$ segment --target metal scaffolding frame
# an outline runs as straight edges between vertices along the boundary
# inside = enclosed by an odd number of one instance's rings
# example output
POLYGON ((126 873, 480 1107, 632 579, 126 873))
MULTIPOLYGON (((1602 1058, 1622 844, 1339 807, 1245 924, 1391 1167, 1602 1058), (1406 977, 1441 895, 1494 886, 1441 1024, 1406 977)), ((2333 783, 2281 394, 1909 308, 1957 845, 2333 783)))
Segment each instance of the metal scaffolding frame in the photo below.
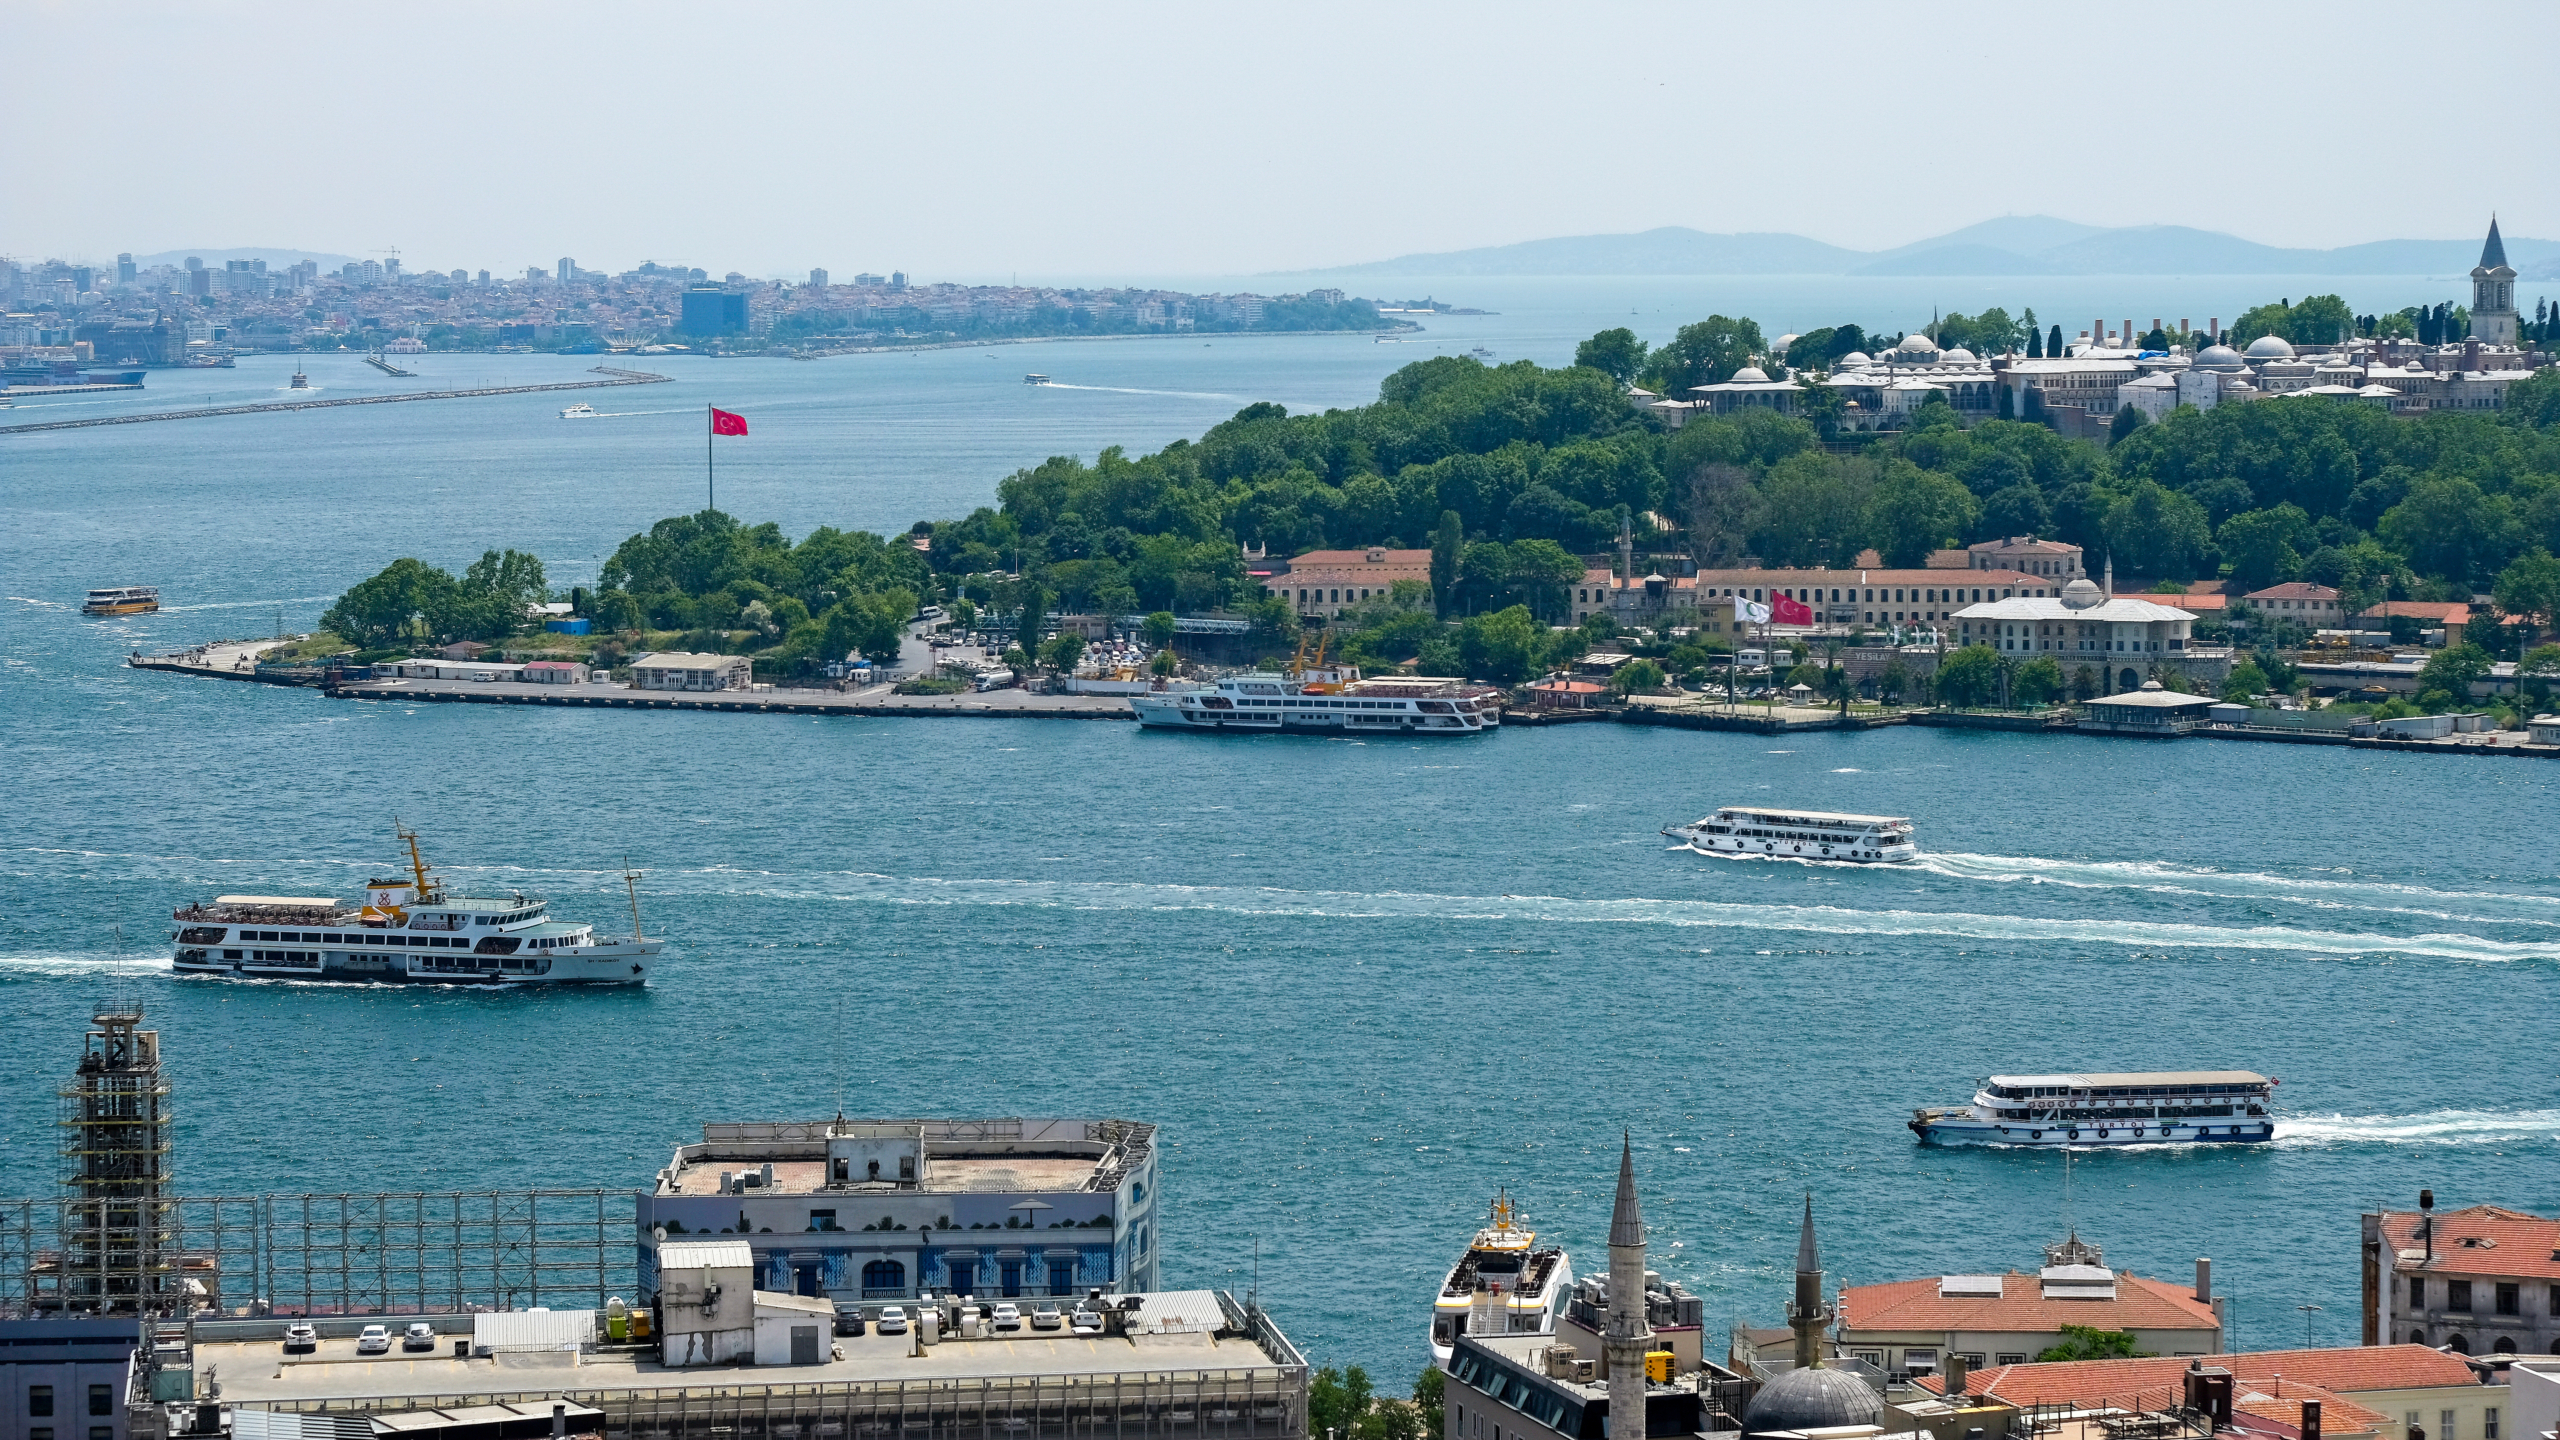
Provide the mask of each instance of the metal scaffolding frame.
MULTIPOLYGON (((611 1295, 636 1296, 637 1231, 634 1192, 600 1189, 161 1197, 155 1239, 159 1273, 175 1273, 189 1283, 156 1291, 144 1313, 162 1316, 270 1314, 334 1315, 454 1312, 535 1306, 601 1307, 611 1295)), ((111 1251, 98 1241, 101 1207, 74 1196, 60 1199, 0 1199, 0 1276, 12 1281, 0 1293, 0 1317, 92 1311, 90 1258, 111 1251)))
POLYGON ((139 1029, 144 1009, 138 1001, 109 1001, 98 1006, 71 1084, 57 1091, 62 1183, 68 1192, 57 1228, 57 1244, 42 1278, 50 1308, 58 1312, 151 1315, 189 1303, 189 1291, 204 1294, 200 1282, 191 1287, 176 1236, 171 1198, 170 1087, 160 1067, 157 1032, 139 1029))

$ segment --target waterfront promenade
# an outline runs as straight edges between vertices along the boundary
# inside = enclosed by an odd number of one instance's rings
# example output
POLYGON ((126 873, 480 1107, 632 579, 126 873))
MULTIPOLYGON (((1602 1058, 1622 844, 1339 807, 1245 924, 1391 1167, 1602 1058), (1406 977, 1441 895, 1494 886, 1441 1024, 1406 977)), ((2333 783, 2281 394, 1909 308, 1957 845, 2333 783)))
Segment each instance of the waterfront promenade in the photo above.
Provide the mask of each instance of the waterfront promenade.
POLYGON ((946 695, 897 695, 888 683, 853 690, 772 688, 699 692, 644 690, 617 683, 559 684, 413 679, 353 681, 328 690, 331 698, 394 703, 536 705, 637 710, 890 717, 950 717, 1133 720, 1125 697, 1035 694, 1021 688, 946 695))

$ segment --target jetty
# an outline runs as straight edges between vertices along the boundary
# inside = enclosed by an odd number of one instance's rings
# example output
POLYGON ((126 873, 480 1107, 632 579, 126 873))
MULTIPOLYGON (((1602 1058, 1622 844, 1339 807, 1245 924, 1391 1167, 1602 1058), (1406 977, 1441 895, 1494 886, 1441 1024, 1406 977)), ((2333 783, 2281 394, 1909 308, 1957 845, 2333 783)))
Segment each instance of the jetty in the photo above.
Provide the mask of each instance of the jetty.
POLYGON ((402 368, 390 362, 380 353, 365 356, 365 362, 386 375, 399 378, 415 378, 415 373, 402 368))
POLYGON ((524 385, 428 391, 344 398, 270 402, 232 406, 193 408, 0 426, 0 435, 207 417, 298 411, 322 408, 577 390, 670 382, 670 376, 598 366, 592 371, 608 378, 524 385))

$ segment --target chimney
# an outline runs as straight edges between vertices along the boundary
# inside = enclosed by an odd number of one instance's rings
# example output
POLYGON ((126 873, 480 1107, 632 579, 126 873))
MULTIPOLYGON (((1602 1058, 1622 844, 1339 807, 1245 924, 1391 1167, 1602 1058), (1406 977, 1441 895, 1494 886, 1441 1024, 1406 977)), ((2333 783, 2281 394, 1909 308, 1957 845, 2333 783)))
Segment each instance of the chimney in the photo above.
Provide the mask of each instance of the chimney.
POLYGON ((2192 332, 2189 320, 2185 317, 2181 317, 2180 322, 2180 332, 2183 334, 2192 332))
POLYGON ((2212 1263, 2209 1257, 2199 1257, 2195 1263, 2194 1299, 2199 1303, 2209 1305, 2212 1301, 2211 1267, 2212 1263))
POLYGON ((557 1440, 566 1436, 567 1430, 565 1413, 566 1407, 564 1402, 555 1401, 552 1406, 552 1419, 551 1434, 557 1440))
POLYGON ((1962 1354, 1950 1354, 1945 1361, 1944 1374, 1945 1395, 1951 1400, 1957 1399, 1965 1394, 1969 1384, 1969 1363, 1962 1354))
POLYGON ((2229 1370, 2220 1368, 2207 1369, 2195 1360, 2185 1374, 2185 1408, 2204 1417, 2213 1431, 2227 1430, 2232 1425, 2233 1377, 2229 1370))
POLYGON ((2466 340, 2464 346, 2464 356, 2463 367, 2466 372, 2479 371, 2481 367, 2481 344, 2476 338, 2466 340))
POLYGON ((2434 1259, 2434 1236, 2432 1224, 2432 1212, 2435 1202, 2431 1188, 2422 1188, 2418 1202, 2423 1216, 2422 1227, 2426 1240, 2425 1263, 2431 1264, 2434 1259))
POLYGON ((2299 1434, 2300 1440, 2322 1440, 2322 1402, 2315 1400, 2303 1400, 2300 1406, 2300 1417, 2299 1434))
POLYGON ((2219 343, 2220 339, 2219 332, 2219 317, 2209 318, 2208 330, 2215 343, 2219 343))

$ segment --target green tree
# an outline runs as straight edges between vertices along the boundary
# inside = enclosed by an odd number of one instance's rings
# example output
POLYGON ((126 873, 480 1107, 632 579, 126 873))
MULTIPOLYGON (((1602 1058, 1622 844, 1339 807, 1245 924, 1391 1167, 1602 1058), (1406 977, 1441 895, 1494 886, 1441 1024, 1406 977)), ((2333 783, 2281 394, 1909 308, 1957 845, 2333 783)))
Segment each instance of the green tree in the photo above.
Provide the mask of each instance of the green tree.
POLYGON ((2442 690, 2448 693, 2456 704, 2467 705, 2470 701, 2472 683, 2489 675, 2494 662, 2485 650, 2468 642, 2436 651, 2422 667, 2418 682, 2421 690, 2442 690))
POLYGON ((1082 637, 1070 632, 1062 631, 1041 645, 1038 653, 1041 661, 1052 669, 1062 673, 1071 672, 1081 659, 1087 644, 1082 637))
POLYGON ((2341 296, 2333 295, 2311 296, 2291 307, 2286 317, 2283 333, 2285 338, 2296 345, 2315 344, 2338 344, 2351 336, 2355 329, 2353 315, 2341 296))
POLYGON ((1347 1438, 1355 1424, 1369 1409, 1373 1395, 1373 1382, 1362 1367, 1354 1365, 1341 1372, 1330 1366, 1320 1368, 1310 1380, 1307 1418, 1309 1436, 1330 1431, 1347 1438))
POLYGON ((2147 422, 2147 417, 2142 411, 2129 404, 2121 405, 2110 422, 2109 433, 2109 445, 2120 442, 2147 422))
POLYGON ((1869 534, 1868 501, 1875 482, 1876 466, 1865 458, 1836 456, 1809 450, 1781 460, 1759 484, 1750 530, 1750 547, 1767 565, 1782 566, 1848 566, 1869 534))
POLYGON ((1178 619, 1172 612, 1159 610, 1148 614, 1141 625, 1141 633, 1144 640, 1151 648, 1161 650, 1171 645, 1177 633, 1178 619))
POLYGON ((2103 526, 2108 549, 2118 562, 2118 570, 2145 577, 2191 579, 2200 571, 2211 539, 2205 511, 2191 499, 2145 479, 2108 506, 2103 526))
POLYGON ((2268 675, 2252 660, 2243 660, 2233 668, 2223 687, 2222 698, 2228 701, 2244 703, 2268 692, 2272 688, 2268 675))
POLYGON ((1465 541, 1465 525, 1455 509, 1442 511, 1434 534, 1430 567, 1431 582, 1437 612, 1444 620, 1456 601, 1465 541))
POLYGON ((2001 669, 2001 655, 1987 644, 1975 643, 1948 653, 1938 667, 1935 683, 1938 695, 1945 703, 1959 707, 1981 705, 1997 695, 2001 669))
POLYGON ((1723 382, 1767 350, 1767 344, 1757 323, 1749 319, 1734 319, 1717 314, 1704 321, 1681 327, 1672 341, 1653 352, 1646 371, 1647 387, 1669 398, 1682 398, 1692 387, 1723 382))
POLYGON ((2064 1340, 2041 1351, 2035 1357, 2037 1363, 2046 1363, 2088 1360, 2134 1358, 2139 1353, 2135 1348, 2135 1338, 2130 1332, 2106 1330, 2091 1326, 2066 1324, 2061 1327, 2064 1340))
POLYGON ((1622 386, 1629 384, 1644 368, 1649 347, 1630 328, 1620 327, 1599 332, 1577 346, 1573 364, 1598 370, 1622 386))
POLYGON ((850 597, 836 603, 819 619, 823 625, 823 652, 829 660, 859 653, 882 663, 893 663, 899 658, 902 642, 916 603, 913 592, 900 589, 850 597))
POLYGON ((2383 542, 2408 557, 2422 574, 2445 577, 2467 588, 2474 577, 2483 576, 2504 565, 2515 544, 2516 528, 2507 496, 2487 494, 2471 479, 2450 475, 2431 475, 2411 485, 2406 497, 2383 515, 2377 529, 2383 542))
POLYGON ((2057 663, 2051 656, 2038 656, 2017 667, 2011 678, 2011 695, 2013 703, 2021 705, 2042 705, 2064 693, 2065 679, 2057 663))
POLYGON ((322 615, 322 628, 363 649, 387 648, 412 635, 421 640, 446 632, 454 614, 458 587, 451 574, 412 558, 401 558, 345 593, 322 615))
POLYGON ((2521 616, 2538 629, 2560 623, 2560 560, 2538 548, 2514 560, 2498 576, 2492 591, 2498 609, 2508 614, 2521 616))
POLYGON ((1609 686, 1621 696, 1636 693, 1653 693, 1661 690, 1666 678, 1662 667, 1650 659, 1637 659, 1619 667, 1610 677, 1609 686))
POLYGON ((1933 550, 1958 541, 1973 528, 1979 507, 1971 491, 1955 477, 1898 460, 1891 463, 1875 487, 1869 503, 1867 537, 1889 568, 1918 568, 1933 550))
POLYGON ((1178 673, 1180 665, 1179 657, 1171 649, 1163 649, 1158 651, 1150 662, 1150 673, 1160 677, 1169 677, 1178 673))
POLYGON ((1461 627, 1456 655, 1468 674, 1501 685, 1517 684, 1533 673, 1544 659, 1546 633, 1525 606, 1515 605, 1493 614, 1469 617, 1461 627))
POLYGON ((2296 578, 2301 573, 2302 555, 2316 544, 2316 532, 2309 516, 2298 506, 2288 502, 2275 507, 2236 514, 2224 521, 2217 536, 2218 548, 2229 567, 2232 591, 2243 594, 2296 578))
POLYGON ((1436 1365, 1424 1365, 1415 1382, 1411 1397, 1422 1421, 1421 1431, 1424 1436, 1440 1436, 1445 1428, 1445 1392, 1446 1374, 1436 1365))

